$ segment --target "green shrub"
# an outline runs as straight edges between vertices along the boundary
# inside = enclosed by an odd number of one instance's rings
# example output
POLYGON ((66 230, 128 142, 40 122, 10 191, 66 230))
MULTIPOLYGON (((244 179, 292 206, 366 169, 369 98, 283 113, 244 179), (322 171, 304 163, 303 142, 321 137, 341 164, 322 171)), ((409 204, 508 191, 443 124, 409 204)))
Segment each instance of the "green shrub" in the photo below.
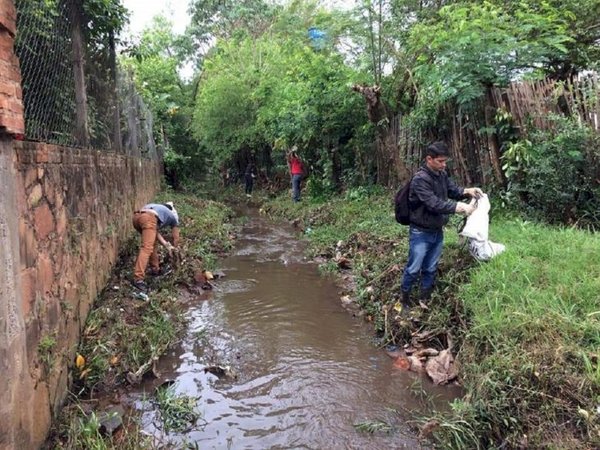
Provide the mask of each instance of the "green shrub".
POLYGON ((577 122, 575 119, 554 116, 550 118, 554 124, 551 130, 538 130, 530 134, 529 139, 512 143, 503 154, 504 170, 509 182, 509 193, 520 200, 529 213, 550 223, 564 223, 597 228, 600 223, 600 136, 590 128, 577 122))

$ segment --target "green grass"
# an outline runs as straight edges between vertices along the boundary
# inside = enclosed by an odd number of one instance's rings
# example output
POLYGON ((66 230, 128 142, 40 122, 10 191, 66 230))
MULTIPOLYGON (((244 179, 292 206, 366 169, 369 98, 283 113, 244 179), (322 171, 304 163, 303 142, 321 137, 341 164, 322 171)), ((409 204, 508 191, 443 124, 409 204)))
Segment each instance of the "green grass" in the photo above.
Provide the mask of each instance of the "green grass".
POLYGON ((168 432, 172 431, 179 432, 186 430, 193 426, 200 417, 200 414, 196 411, 197 401, 195 398, 182 394, 176 395, 174 385, 166 387, 159 387, 156 392, 155 400, 161 417, 161 421, 164 427, 164 430, 168 432))
MULTIPOLYGON (((423 329, 435 330, 439 337, 438 348, 447 345, 444 336, 451 335, 461 368, 461 379, 467 395, 453 404, 453 413, 434 416, 440 424, 432 433, 434 441, 443 448, 515 448, 526 444, 534 448, 600 448, 600 418, 597 410, 600 400, 600 236, 582 230, 547 226, 504 213, 501 217, 494 217, 490 227, 490 240, 506 244, 507 251, 486 264, 474 261, 459 240, 454 226, 460 221, 455 217, 445 233, 445 246, 431 309, 420 318, 423 329)), ((411 329, 397 323, 386 323, 382 311, 397 301, 402 270, 407 256, 406 228, 394 223, 390 194, 339 198, 323 203, 306 201, 296 205, 283 196, 263 206, 264 211, 273 216, 295 220, 301 230, 311 229, 309 234, 311 254, 329 257, 325 271, 331 271, 333 259, 338 251, 352 260, 359 302, 384 344, 390 341, 401 344, 410 338, 411 329)))
POLYGON ((366 421, 354 424, 354 428, 358 431, 372 434, 379 432, 384 432, 386 433, 391 431, 392 427, 387 423, 383 421, 377 420, 373 420, 369 421, 366 421))
POLYGON ((124 418, 124 423, 112 436, 108 436, 103 432, 99 416, 94 412, 86 411, 87 406, 75 401, 64 408, 58 434, 62 439, 54 439, 53 445, 44 448, 76 450, 137 450, 153 448, 150 439, 139 432, 139 423, 136 417, 130 416, 124 418))
POLYGON ((600 263, 600 236, 570 228, 558 228, 517 220, 503 220, 493 225, 495 240, 507 244, 507 252, 488 263, 480 265, 470 273, 470 282, 461 287, 460 296, 471 315, 471 324, 466 333, 460 357, 464 364, 464 384, 473 400, 469 405, 479 426, 479 435, 489 429, 486 444, 504 442, 516 446, 526 433, 530 444, 543 447, 575 448, 583 442, 587 445, 600 443, 600 425, 596 412, 600 396, 600 383, 597 351, 600 345, 600 263), (545 425, 535 429, 539 421, 545 425), (592 420, 583 419, 586 413, 592 420))
POLYGON ((54 350, 57 343, 55 335, 44 335, 41 339, 38 345, 38 353, 40 360, 46 369, 47 371, 51 370, 54 364, 55 359, 54 350))

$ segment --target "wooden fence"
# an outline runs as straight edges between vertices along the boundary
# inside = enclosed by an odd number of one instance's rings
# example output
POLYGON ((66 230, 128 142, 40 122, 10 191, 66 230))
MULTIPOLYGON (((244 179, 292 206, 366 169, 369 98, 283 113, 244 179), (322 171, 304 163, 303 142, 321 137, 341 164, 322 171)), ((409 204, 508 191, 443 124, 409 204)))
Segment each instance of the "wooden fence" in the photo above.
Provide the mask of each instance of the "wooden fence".
POLYGON ((568 115, 589 126, 600 133, 600 78, 598 74, 592 73, 567 82, 551 80, 513 83, 505 88, 491 88, 476 109, 477 114, 461 114, 454 105, 446 105, 443 115, 448 118, 444 127, 438 130, 417 134, 404 124, 405 120, 401 117, 394 118, 392 130, 398 145, 398 153, 394 156, 395 166, 395 173, 401 173, 401 169, 408 165, 410 172, 414 171, 422 159, 422 151, 427 143, 440 138, 449 144, 452 160, 450 169, 455 178, 465 185, 504 185, 505 180, 501 167, 501 155, 502 143, 496 131, 497 123, 497 113, 503 110, 509 113, 513 127, 521 137, 525 137, 533 130, 547 130, 554 126, 554 122, 548 118, 554 114, 568 115))

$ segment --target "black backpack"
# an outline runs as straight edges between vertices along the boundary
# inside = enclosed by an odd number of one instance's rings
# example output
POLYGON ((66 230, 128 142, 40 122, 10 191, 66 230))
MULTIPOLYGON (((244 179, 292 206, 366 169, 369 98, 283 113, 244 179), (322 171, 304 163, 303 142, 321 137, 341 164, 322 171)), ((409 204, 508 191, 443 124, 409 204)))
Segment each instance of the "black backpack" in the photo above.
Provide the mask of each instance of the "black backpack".
POLYGON ((404 225, 410 225, 410 213, 409 198, 410 186, 412 178, 396 193, 394 200, 395 212, 395 218, 398 223, 404 225))

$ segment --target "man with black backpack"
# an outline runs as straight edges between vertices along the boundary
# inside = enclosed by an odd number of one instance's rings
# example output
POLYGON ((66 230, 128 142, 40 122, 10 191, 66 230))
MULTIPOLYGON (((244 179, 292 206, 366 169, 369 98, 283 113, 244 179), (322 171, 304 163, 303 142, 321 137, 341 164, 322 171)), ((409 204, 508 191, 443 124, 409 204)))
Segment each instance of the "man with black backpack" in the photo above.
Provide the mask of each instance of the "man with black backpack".
MULTIPOLYGON (((450 214, 460 213, 466 215, 470 215, 476 207, 471 204, 454 200, 459 200, 466 196, 477 198, 484 193, 478 188, 463 188, 456 185, 448 176, 445 170, 449 153, 447 145, 442 142, 436 142, 426 147, 426 157, 423 165, 412 178, 408 192, 409 251, 408 260, 404 270, 401 287, 403 305, 408 308, 412 306, 410 292, 414 282, 421 276, 421 286, 420 299, 423 306, 430 300, 434 285, 438 263, 442 253, 443 243, 443 226, 448 222, 450 214)), ((398 217, 398 204, 396 211, 398 217)))

